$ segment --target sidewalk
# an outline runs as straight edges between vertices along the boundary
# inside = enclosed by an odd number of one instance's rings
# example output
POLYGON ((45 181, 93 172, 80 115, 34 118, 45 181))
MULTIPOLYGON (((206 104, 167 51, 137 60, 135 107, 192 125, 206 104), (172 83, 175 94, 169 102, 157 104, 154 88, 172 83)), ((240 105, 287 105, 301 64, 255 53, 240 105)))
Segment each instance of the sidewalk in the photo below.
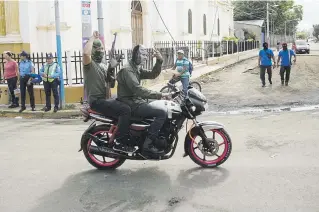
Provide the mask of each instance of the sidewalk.
MULTIPOLYGON (((199 79, 204 77, 212 72, 220 71, 228 67, 236 64, 245 60, 255 57, 257 57, 259 50, 252 50, 243 52, 230 55, 226 55, 218 58, 211 58, 207 61, 202 64, 198 63, 194 64, 193 74, 191 79, 199 81, 201 80, 199 79), (213 65, 205 65, 206 62, 213 65)), ((66 109, 60 110, 56 113, 53 113, 53 109, 49 112, 44 112, 40 110, 45 106, 43 105, 36 105, 36 111, 31 111, 27 105, 27 109, 21 113, 18 112, 20 108, 10 109, 9 110, 8 105, 0 105, 0 117, 21 118, 33 118, 54 119, 73 118, 81 116, 79 109, 82 106, 79 104, 70 104, 72 105, 67 105, 66 109)), ((165 70, 167 71, 163 71, 162 75, 155 85, 152 85, 146 86, 153 90, 159 91, 163 87, 165 86, 172 75, 169 70, 165 70)), ((180 85, 180 83, 176 85, 180 85)))

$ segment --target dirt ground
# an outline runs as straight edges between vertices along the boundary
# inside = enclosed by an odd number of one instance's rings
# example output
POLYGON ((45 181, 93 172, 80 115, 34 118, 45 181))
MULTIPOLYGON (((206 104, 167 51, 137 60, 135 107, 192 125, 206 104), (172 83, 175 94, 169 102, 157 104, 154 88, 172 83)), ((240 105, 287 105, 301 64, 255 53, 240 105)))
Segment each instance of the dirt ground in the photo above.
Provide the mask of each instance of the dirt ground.
POLYGON ((311 105, 319 104, 319 55, 317 56, 297 55, 297 62, 292 68, 290 79, 289 86, 281 86, 281 82, 278 68, 273 69, 273 78, 272 76, 273 85, 269 85, 268 80, 266 80, 266 87, 262 88, 259 73, 259 68, 257 68, 257 57, 243 62, 222 71, 213 73, 200 80, 203 82, 203 92, 209 100, 210 110, 219 111, 226 111, 247 108, 266 108, 282 106, 311 105))

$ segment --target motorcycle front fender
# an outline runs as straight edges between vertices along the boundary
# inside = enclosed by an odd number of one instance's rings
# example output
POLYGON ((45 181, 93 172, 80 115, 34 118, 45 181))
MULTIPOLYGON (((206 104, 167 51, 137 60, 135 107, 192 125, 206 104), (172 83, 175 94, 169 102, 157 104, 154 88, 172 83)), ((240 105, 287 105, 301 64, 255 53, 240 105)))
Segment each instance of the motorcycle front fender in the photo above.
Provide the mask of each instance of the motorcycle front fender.
POLYGON ((224 125, 221 124, 217 122, 211 121, 206 121, 198 123, 198 126, 191 129, 191 132, 187 132, 187 134, 185 138, 184 147, 184 149, 185 153, 183 157, 189 156, 188 155, 188 148, 190 144, 192 139, 191 137, 192 136, 193 137, 199 134, 201 128, 202 129, 205 131, 207 131, 217 129, 224 129, 224 125), (190 135, 191 133, 191 136, 190 135))
POLYGON ((80 150, 79 148, 78 152, 82 151, 82 142, 83 142, 88 138, 88 134, 96 125, 96 124, 94 121, 84 132, 82 135, 80 143, 80 150))

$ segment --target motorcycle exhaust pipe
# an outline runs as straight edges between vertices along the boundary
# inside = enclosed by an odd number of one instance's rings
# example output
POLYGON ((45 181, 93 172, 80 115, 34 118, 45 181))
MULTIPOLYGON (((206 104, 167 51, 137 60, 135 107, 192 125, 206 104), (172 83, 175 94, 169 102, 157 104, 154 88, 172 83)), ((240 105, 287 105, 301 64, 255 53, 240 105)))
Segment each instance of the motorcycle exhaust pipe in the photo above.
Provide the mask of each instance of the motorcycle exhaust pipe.
POLYGON ((89 152, 92 154, 106 157, 116 157, 121 156, 112 150, 112 149, 105 147, 90 146, 89 148, 89 152))

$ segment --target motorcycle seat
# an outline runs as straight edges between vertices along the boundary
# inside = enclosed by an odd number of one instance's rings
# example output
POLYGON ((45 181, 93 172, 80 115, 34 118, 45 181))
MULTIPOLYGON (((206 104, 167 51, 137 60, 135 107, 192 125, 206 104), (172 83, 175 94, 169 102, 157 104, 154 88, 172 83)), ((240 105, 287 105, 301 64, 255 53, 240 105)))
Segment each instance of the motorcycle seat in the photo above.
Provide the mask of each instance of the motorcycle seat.
MULTIPOLYGON (((144 119, 140 117, 131 117, 130 121, 131 125, 133 123, 137 124, 140 123, 145 122, 149 123, 154 121, 154 118, 146 118, 144 119)), ((118 120, 118 118, 110 117, 108 117, 103 114, 93 110, 90 107, 88 110, 89 114, 90 113, 101 116, 106 119, 107 119, 111 121, 117 122, 118 120)))

